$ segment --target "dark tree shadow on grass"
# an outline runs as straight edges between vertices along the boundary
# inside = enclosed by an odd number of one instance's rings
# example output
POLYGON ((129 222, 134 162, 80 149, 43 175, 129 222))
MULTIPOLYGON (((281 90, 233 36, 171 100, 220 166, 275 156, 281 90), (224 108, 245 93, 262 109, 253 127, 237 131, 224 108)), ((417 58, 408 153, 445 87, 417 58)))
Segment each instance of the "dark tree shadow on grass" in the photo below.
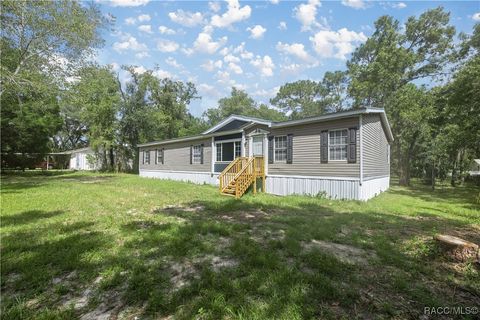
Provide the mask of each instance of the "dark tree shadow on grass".
POLYGON ((46 212, 41 210, 29 210, 31 211, 26 211, 16 214, 4 216, 1 217, 1 225, 4 227, 13 225, 15 226, 32 223, 42 219, 46 219, 60 215, 64 214, 64 211, 60 210, 46 212))

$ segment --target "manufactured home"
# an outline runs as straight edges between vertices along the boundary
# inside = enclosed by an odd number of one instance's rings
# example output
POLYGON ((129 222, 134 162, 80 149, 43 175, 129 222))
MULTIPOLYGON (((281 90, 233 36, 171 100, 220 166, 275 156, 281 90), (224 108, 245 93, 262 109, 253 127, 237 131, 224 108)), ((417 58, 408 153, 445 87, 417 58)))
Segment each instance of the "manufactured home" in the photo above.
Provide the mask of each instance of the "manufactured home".
POLYGON ((310 195, 323 195, 335 199, 346 199, 367 200, 388 189, 390 180, 390 144, 393 138, 384 109, 365 108, 323 115, 304 119, 278 122, 244 116, 232 115, 199 135, 146 143, 139 145, 139 175, 145 177, 188 181, 196 183, 218 185, 221 193, 239 198, 252 185, 254 193, 261 187, 262 191, 277 195, 303 194, 310 195))

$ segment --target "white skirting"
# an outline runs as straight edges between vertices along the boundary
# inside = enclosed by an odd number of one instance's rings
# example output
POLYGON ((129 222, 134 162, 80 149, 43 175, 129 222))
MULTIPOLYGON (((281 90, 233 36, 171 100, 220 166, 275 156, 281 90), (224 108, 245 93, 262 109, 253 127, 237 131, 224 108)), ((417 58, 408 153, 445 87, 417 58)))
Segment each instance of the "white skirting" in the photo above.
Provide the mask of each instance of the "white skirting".
POLYGON ((389 177, 385 177, 369 180, 360 185, 359 179, 355 178, 325 177, 280 176, 268 176, 266 180, 266 192, 278 195, 292 195, 292 194, 316 196, 322 194, 329 198, 336 199, 361 200, 365 201, 388 189, 389 183, 389 177))
POLYGON ((367 180, 368 181, 363 181, 362 186, 360 186, 359 199, 359 200, 363 200, 365 201, 372 198, 385 191, 389 188, 390 181, 390 177, 388 176, 384 176, 386 177, 380 177, 367 180))
POLYGON ((218 185, 218 174, 213 174, 213 175, 209 172, 200 172, 178 171, 172 171, 150 170, 140 169, 139 175, 142 177, 155 178, 162 179, 175 180, 179 181, 190 182, 200 184, 207 184, 218 185))
MULTIPOLYGON (((364 181, 361 186, 358 178, 326 177, 300 176, 290 176, 270 175, 266 177, 266 192, 271 194, 280 195, 290 195, 294 194, 315 196, 323 193, 326 197, 334 199, 359 200, 365 201, 375 196, 388 189, 390 180, 389 176, 376 178, 364 181)), ((140 176, 151 178, 165 179, 189 182, 200 184, 207 184, 218 185, 218 174, 212 174, 208 172, 171 171, 151 170, 140 169, 140 176)))

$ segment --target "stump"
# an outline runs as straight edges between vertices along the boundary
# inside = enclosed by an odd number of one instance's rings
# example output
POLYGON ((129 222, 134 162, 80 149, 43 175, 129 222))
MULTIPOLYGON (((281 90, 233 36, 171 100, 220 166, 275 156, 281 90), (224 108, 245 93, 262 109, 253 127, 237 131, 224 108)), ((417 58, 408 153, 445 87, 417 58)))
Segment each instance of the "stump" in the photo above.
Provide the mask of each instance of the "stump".
POLYGON ((443 250, 454 259, 458 261, 464 262, 469 261, 475 261, 480 264, 480 255, 479 246, 476 244, 454 236, 446 235, 438 235, 434 237, 440 244, 443 250))

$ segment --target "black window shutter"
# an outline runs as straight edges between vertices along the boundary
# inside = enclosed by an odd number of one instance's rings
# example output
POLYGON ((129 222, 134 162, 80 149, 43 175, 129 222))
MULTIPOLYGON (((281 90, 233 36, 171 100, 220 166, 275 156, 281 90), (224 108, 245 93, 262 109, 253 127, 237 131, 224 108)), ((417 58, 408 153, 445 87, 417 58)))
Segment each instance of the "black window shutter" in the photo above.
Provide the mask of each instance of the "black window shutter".
POLYGON ((287 137, 287 148, 286 163, 288 164, 292 164, 293 160, 293 134, 288 134, 287 137))
POLYGON ((140 156, 142 160, 141 159, 143 165, 144 163, 145 165, 145 155, 144 151, 141 151, 140 154, 140 156))
POLYGON ((347 156, 347 162, 350 163, 355 163, 356 161, 356 128, 349 128, 348 131, 348 137, 347 156))
POLYGON ((203 164, 204 162, 204 144, 201 144, 201 158, 200 163, 203 164))
POLYGON ((193 162, 193 145, 191 145, 190 148, 190 164, 194 163, 193 162))
POLYGON ((158 164, 158 157, 159 149, 155 149, 155 164, 158 164))
POLYGON ((328 130, 323 130, 325 131, 321 131, 320 138, 320 155, 321 163, 328 163, 328 130))
POLYGON ((161 162, 163 165, 165 160, 164 157, 165 156, 164 151, 165 149, 163 147, 161 150, 161 156, 162 154, 161 159, 162 162, 161 162))
POLYGON ((273 148, 274 138, 273 136, 269 136, 268 139, 268 162, 269 164, 273 164, 274 162, 274 153, 273 148))

